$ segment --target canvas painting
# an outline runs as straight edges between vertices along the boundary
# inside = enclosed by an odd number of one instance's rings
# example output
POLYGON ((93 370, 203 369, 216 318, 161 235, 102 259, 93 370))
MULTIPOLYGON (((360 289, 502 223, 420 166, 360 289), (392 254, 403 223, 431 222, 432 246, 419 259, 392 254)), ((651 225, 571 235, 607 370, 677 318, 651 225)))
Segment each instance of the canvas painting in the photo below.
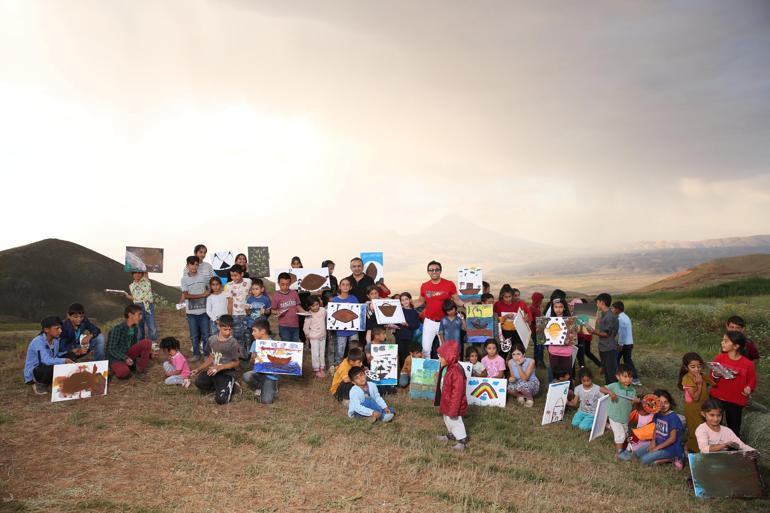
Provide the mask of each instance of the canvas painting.
POLYGON ((302 376, 303 344, 298 342, 279 341, 269 340, 258 340, 256 344, 254 371, 259 373, 291 375, 302 376))
POLYGON ((597 313, 597 306, 593 303, 580 303, 572 306, 572 314, 576 319, 579 331, 582 334, 588 334, 587 328, 594 328, 596 323, 597 313))
POLYGON ((276 284, 277 282, 277 276, 281 273, 285 272, 291 275, 290 289, 300 292, 315 292, 331 288, 330 287, 329 273, 328 268, 285 268, 276 270, 276 284))
POLYGON ((126 272, 155 272, 159 273, 163 272, 163 259, 164 249, 160 248, 134 247, 127 246, 125 252, 125 264, 124 268, 126 272))
POLYGON ((372 278, 376 285, 384 281, 384 260, 382 252, 363 252, 359 255, 363 261, 364 273, 372 278))
POLYGON ((473 304, 471 305, 466 305, 466 323, 467 341, 475 343, 484 342, 489 338, 494 338, 494 318, 493 305, 485 305, 473 304))
POLYGON ((360 331, 365 331, 365 327, 366 311, 367 305, 356 303, 338 303, 330 302, 327 306, 327 330, 337 331, 337 330, 360 331))
POLYGON ((254 247, 250 246, 247 251, 248 255, 248 271, 251 278, 265 278, 270 276, 269 259, 269 252, 268 247, 254 247))
POLYGON ((93 396, 106 395, 108 383, 108 360, 55 365, 53 372, 52 392, 51 401, 55 402, 92 397, 93 396))
POLYGON ((466 380, 471 379, 472 375, 472 371, 473 365, 469 362, 464 362, 460 361, 462 362, 457 362, 460 364, 464 371, 466 378, 466 380))
POLYGON ((591 431, 589 437, 589 442, 590 442, 604 434, 607 423, 608 415, 609 395, 604 395, 598 400, 591 431))
POLYGON ((499 379, 480 377, 475 377, 467 380, 466 385, 466 397, 469 405, 489 406, 493 406, 505 408, 506 400, 506 387, 507 381, 504 379, 499 379))
POLYGON ((410 397, 413 399, 421 399, 434 400, 440 371, 440 364, 438 360, 417 358, 413 358, 412 363, 410 379, 410 397))
POLYGON ((575 345, 577 341, 577 326, 575 317, 537 317, 536 324, 538 336, 543 340, 545 345, 575 345))
POLYGON ((400 324, 406 322, 402 306, 399 299, 379 299, 373 301, 375 315, 378 324, 386 325, 387 324, 400 324))
POLYGON ((527 318, 523 311, 524 310, 519 309, 514 317, 514 323, 517 332, 520 338, 525 349, 527 349, 532 336, 531 328, 527 318))
POLYGON ((370 363, 370 368, 367 372, 368 379, 378 385, 396 385, 398 381, 398 346, 395 344, 371 344, 372 361, 370 363))
POLYGON ((476 301, 480 300, 483 287, 482 267, 461 267, 458 271, 458 292, 461 299, 465 301, 476 301))
POLYGON ((229 279, 229 270, 235 263, 235 254, 231 251, 220 251, 213 254, 211 258, 212 260, 211 264, 215 274, 221 278, 229 279))
POLYGON ((568 398, 570 381, 564 381, 563 382, 551 383, 548 389, 541 425, 546 425, 552 423, 559 422, 563 420, 568 398))
POLYGON ((702 498, 759 498, 764 496, 764 488, 756 461, 747 451, 723 451, 710 453, 689 453, 688 455, 695 496, 702 498))

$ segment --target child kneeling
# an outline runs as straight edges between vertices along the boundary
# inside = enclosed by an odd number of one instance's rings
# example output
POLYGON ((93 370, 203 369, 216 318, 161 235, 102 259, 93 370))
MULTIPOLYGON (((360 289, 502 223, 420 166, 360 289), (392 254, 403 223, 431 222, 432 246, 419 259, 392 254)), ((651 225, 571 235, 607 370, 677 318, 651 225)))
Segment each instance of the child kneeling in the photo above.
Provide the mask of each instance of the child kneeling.
POLYGON ((371 422, 375 422, 379 419, 383 422, 389 422, 394 418, 394 413, 387 405, 380 395, 377 386, 373 383, 367 381, 365 370, 363 367, 352 367, 349 372, 349 379, 354 385, 351 389, 349 395, 348 416, 352 418, 357 417, 364 417, 369 418, 371 422))

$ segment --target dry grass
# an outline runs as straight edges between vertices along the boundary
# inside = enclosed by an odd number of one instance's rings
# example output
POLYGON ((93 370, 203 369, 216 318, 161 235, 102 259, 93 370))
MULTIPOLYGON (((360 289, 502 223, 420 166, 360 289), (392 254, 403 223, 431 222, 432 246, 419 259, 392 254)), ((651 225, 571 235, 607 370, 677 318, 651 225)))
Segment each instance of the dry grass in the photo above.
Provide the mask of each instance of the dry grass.
MULTIPOLYGON (((230 511, 235 512, 334 511, 446 512, 498 511, 571 512, 613 511, 642 512, 767 511, 768 501, 697 501, 685 484, 686 475, 669 468, 643 468, 634 463, 615 463, 609 435, 588 445, 587 436, 563 424, 540 427, 541 408, 473 409, 465 420, 473 441, 461 455, 433 440, 444 428, 437 410, 425 401, 411 401, 404 393, 388 400, 400 413, 391 425, 376 425, 348 420, 340 405, 327 396, 328 382, 309 377, 282 379, 279 399, 271 406, 259 405, 248 392, 224 407, 194 390, 163 386, 160 365, 154 365, 145 377, 111 382, 107 397, 55 404, 35 395, 21 381, 22 353, 28 336, 0 335, 0 381, 6 394, 0 414, 0 511, 84 511, 146 513, 230 511)), ((184 341, 186 330, 183 315, 172 312, 160 312, 161 336, 174 335, 184 341)))

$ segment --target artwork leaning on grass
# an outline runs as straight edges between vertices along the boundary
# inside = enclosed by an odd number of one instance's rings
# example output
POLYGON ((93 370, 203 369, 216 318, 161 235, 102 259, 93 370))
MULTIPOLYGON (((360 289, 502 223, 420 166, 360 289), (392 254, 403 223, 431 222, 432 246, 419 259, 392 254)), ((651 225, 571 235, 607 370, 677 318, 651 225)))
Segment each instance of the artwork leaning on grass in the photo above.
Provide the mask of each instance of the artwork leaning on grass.
POLYGON ((505 407, 506 403, 506 387, 507 381, 504 379, 500 379, 481 377, 474 377, 466 381, 466 397, 469 405, 505 407))
POLYGON ((415 399, 421 399, 434 400, 440 371, 440 360, 417 358, 413 358, 412 363, 410 379, 410 398, 415 399))
POLYGON ((609 395, 604 395, 598 400, 591 431, 589 435, 589 442, 590 442, 600 437, 604 434, 607 423, 608 417, 609 395))
POLYGON ((92 397, 93 396, 106 395, 108 383, 108 360, 92 361, 80 363, 64 364, 55 365, 53 372, 52 392, 51 401, 55 402, 92 397))
POLYGON ((399 299, 376 299, 372 301, 377 323, 382 325, 393 324, 397 324, 406 323, 405 319, 403 309, 399 299))
POLYGON ((396 385, 398 381, 398 346, 395 344, 371 344, 372 360, 370 364, 370 369, 366 372, 368 379, 377 385, 396 385))
POLYGON ((494 318, 493 305, 483 305, 473 304, 471 305, 466 305, 466 329, 468 342, 477 343, 483 343, 489 338, 494 338, 494 318))
POLYGON ((577 341, 577 325, 575 317, 538 317, 536 320, 536 327, 539 340, 544 340, 544 345, 575 345, 577 341))
POLYGON ((270 276, 269 259, 269 251, 268 247, 260 247, 248 246, 248 271, 251 278, 265 278, 270 276))
POLYGON ((303 344, 298 342, 279 341, 269 340, 256 340, 255 362, 253 370, 259 373, 302 376, 303 349, 303 344))
POLYGON ((163 272, 163 258, 164 250, 161 248, 135 247, 127 246, 125 252, 125 261, 124 270, 127 272, 155 272, 159 273, 163 272))
POLYGON ((552 423, 559 422, 563 420, 568 398, 570 381, 564 381, 563 382, 551 383, 548 389, 541 425, 546 425, 552 423))
POLYGON ((482 268, 478 267, 461 267, 458 271, 458 282, 457 287, 460 298, 465 301, 473 301, 480 300, 483 286, 483 275, 482 268))
POLYGON ((695 496, 701 498, 759 498, 764 496, 764 488, 755 457, 756 451, 724 451, 709 453, 689 453, 688 457, 695 496))
POLYGON ((340 303, 330 302, 327 306, 327 330, 336 331, 340 330, 355 331, 364 331, 367 305, 359 303, 340 303))

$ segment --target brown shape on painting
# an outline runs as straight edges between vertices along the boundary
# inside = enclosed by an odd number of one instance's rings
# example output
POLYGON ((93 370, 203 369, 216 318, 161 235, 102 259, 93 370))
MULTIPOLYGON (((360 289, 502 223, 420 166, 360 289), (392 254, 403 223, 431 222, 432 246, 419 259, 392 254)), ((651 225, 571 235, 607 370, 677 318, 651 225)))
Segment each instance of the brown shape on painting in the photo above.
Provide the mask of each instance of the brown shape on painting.
POLYGON ((347 309, 340 309, 331 314, 333 318, 343 323, 348 323, 358 318, 360 316, 351 310, 347 309))
POLYGON ((278 357, 271 355, 268 354, 267 357, 269 361, 275 365, 282 366, 288 365, 291 361, 291 357, 278 357))
POLYGON ((316 274, 311 273, 307 275, 301 280, 300 285, 301 288, 308 291, 314 291, 320 289, 326 282, 326 277, 316 274))
POLYGON ((465 288, 458 291, 463 295, 473 295, 477 294, 480 290, 479 288, 465 288))
POLYGON ((366 266, 365 274, 374 280, 377 276, 378 273, 376 265, 372 262, 371 261, 367 267, 366 266))
POLYGON ((81 369, 69 376, 57 378, 54 386, 59 389, 61 395, 71 396, 84 391, 90 391, 91 395, 104 395, 105 383, 105 378, 98 370, 95 364, 92 371, 85 369, 81 369))
POLYGON ((297 281, 297 277, 295 274, 291 273, 290 274, 290 285, 295 283, 297 281))
POLYGON ((378 307, 381 312, 386 316, 388 317, 392 317, 396 311, 397 309, 396 305, 395 305, 388 303, 383 303, 378 307))

